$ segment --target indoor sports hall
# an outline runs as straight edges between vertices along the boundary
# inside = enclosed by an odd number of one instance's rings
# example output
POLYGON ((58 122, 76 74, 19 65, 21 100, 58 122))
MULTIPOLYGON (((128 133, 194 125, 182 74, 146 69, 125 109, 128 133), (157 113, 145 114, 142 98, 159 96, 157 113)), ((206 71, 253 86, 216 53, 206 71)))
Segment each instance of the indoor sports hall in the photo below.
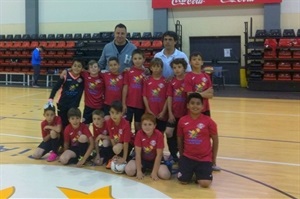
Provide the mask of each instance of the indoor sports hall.
MULTIPOLYGON (((300 2, 296 0, 255 0, 251 1, 227 0, 196 1, 164 0, 145 1, 141 0, 84 1, 16 0, 0 0, 0 198, 183 198, 293 198, 300 198, 300 83, 300 69, 298 69, 300 47, 300 2), (213 180, 210 188, 201 188, 195 181, 183 186, 177 179, 177 162, 173 166, 173 173, 170 180, 152 180, 148 172, 142 181, 124 174, 117 174, 106 168, 88 163, 81 168, 74 165, 63 165, 58 161, 46 162, 47 155, 38 161, 30 157, 42 139, 40 126, 43 119, 43 107, 47 103, 52 88, 59 78, 59 73, 72 65, 72 59, 78 57, 88 60, 94 59, 98 61, 105 44, 113 40, 114 26, 120 23, 126 24, 128 34, 127 39, 145 52, 146 57, 145 66, 147 67, 154 55, 163 49, 160 33, 170 30, 175 31, 179 37, 177 48, 188 56, 195 51, 200 51, 203 56, 203 72, 210 72, 215 96, 210 101, 211 117, 216 123, 218 128, 219 146, 216 165, 222 170, 213 172, 213 180), (42 62, 38 88, 32 86, 34 72, 30 60, 32 50, 40 43, 47 45, 42 62), (276 41, 275 47, 271 49, 265 45, 266 39, 269 43, 276 41), (222 66, 220 73, 215 72, 222 66)), ((167 159, 170 151, 165 146, 164 154, 167 159)), ((83 112, 84 102, 83 96, 79 108, 83 112)), ((54 97, 54 102, 59 101, 59 94, 54 97)))

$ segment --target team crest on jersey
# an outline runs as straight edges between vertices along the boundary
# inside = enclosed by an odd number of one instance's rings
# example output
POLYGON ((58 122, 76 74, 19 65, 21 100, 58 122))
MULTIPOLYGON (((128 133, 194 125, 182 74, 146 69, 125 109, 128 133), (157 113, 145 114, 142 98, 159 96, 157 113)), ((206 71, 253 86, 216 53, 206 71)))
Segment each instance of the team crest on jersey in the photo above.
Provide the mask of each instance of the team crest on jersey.
POLYGON ((161 84, 158 84, 159 89, 160 88, 164 88, 165 85, 163 83, 159 83, 161 84))
POLYGON ((202 129, 206 126, 202 123, 200 123, 196 126, 200 129, 202 129))
POLYGON ((119 129, 118 133, 120 134, 118 135, 122 135, 123 133, 123 129, 119 129))
POLYGON ((83 79, 82 78, 78 78, 77 81, 79 83, 83 82, 83 79))
POLYGON ((156 145, 156 141, 155 140, 151 140, 150 143, 151 146, 155 146, 156 145))

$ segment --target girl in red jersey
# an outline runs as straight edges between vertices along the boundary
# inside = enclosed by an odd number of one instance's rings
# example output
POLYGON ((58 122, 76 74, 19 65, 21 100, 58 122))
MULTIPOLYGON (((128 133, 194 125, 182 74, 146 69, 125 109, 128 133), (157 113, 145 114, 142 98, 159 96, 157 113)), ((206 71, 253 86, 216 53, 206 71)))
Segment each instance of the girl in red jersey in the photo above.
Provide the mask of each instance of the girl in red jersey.
POLYGON ((111 143, 109 134, 107 130, 106 125, 104 118, 104 112, 100 110, 94 110, 92 114, 93 124, 93 131, 95 143, 95 147, 96 155, 94 159, 94 163, 97 165, 102 165, 108 162, 114 155, 112 148, 112 144, 111 143), (99 146, 99 145, 101 141, 101 146, 99 146))
POLYGON ((146 81, 145 79, 143 90, 143 99, 146 111, 146 113, 149 113, 153 115, 157 118, 156 123, 156 128, 162 132, 164 132, 165 128, 166 128, 167 116, 167 93, 168 83, 166 79, 162 76, 163 67, 163 63, 161 59, 157 58, 155 58, 151 60, 150 65, 150 70, 152 74, 146 81))
POLYGON ((141 117, 145 111, 144 108, 142 92, 143 88, 143 83, 145 75, 145 69, 143 66, 145 59, 144 52, 139 49, 135 49, 132 54, 132 60, 134 64, 130 69, 130 70, 124 72, 124 83, 122 97, 123 113, 127 114, 126 115, 126 119, 131 123, 133 122, 133 117, 134 119, 134 128, 136 133, 141 127, 140 125, 141 121, 141 117))
POLYGON ((48 162, 54 161, 57 159, 57 155, 58 149, 60 145, 60 141, 59 141, 61 129, 62 129, 61 119, 60 117, 55 115, 55 108, 52 103, 47 103, 44 108, 44 115, 45 119, 41 123, 41 128, 43 141, 40 144, 32 156, 35 159, 39 159, 43 156, 49 152, 51 152, 50 153, 47 159, 48 162))
POLYGON ((199 185, 206 188, 209 187, 212 181, 212 164, 216 165, 216 160, 218 148, 218 141, 217 126, 215 122, 208 116, 200 113, 203 107, 203 100, 202 96, 198 93, 191 93, 187 99, 187 107, 189 111, 188 115, 184 116, 179 120, 177 130, 178 148, 180 155, 179 165, 178 180, 183 184, 187 184, 191 180, 193 175, 196 174, 196 179, 199 185))
POLYGON ((139 180, 143 179, 146 169, 151 169, 151 175, 150 177, 154 180, 163 179, 165 180, 170 179, 171 175, 170 171, 166 165, 162 163, 164 144, 164 139, 163 135, 159 130, 155 129, 156 123, 156 118, 151 114, 145 113, 141 119, 142 130, 139 130, 136 135, 134 145, 135 143, 135 158, 129 161, 125 168, 125 171, 128 176, 136 176, 139 180))
POLYGON ((83 166, 86 161, 89 157, 91 153, 94 148, 94 140, 92 135, 88 127, 83 123, 81 123, 81 111, 77 108, 71 108, 68 112, 68 119, 70 124, 65 128, 64 133, 64 151, 60 157, 59 160, 62 164, 75 163, 77 163, 77 166, 83 166))

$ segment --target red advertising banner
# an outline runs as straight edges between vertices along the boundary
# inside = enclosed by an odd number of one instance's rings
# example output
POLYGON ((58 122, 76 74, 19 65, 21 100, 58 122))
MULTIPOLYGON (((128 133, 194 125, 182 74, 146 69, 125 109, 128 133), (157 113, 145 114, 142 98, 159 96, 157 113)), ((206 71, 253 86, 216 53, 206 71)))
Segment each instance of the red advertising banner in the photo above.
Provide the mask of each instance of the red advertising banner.
POLYGON ((276 3, 280 3, 283 1, 281 0, 152 0, 152 8, 169 8, 186 7, 205 6, 220 6, 235 5, 254 4, 265 4, 276 3))

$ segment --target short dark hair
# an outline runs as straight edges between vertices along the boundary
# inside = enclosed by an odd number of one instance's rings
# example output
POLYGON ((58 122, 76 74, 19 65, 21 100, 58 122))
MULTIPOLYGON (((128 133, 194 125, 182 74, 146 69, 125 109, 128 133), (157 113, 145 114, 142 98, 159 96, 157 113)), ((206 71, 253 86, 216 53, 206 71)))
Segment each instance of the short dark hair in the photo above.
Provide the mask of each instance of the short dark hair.
POLYGON ((123 110, 122 102, 118 100, 114 101, 113 101, 111 105, 110 109, 114 109, 118 112, 122 112, 123 110))
POLYGON ((82 59, 74 58, 73 59, 72 66, 75 62, 79 62, 82 66, 84 68, 85 67, 85 63, 82 59))
POLYGON ((136 50, 133 50, 132 54, 132 58, 135 54, 138 54, 142 56, 144 58, 145 58, 143 50, 139 49, 134 49, 136 50))
POLYGON ((194 52, 190 54, 189 59, 190 60, 194 57, 200 56, 203 61, 202 54, 199 52, 194 52))
POLYGON ((99 63, 95 60, 91 60, 88 62, 88 66, 91 66, 95 64, 97 64, 99 63))
POLYGON ((156 117, 153 115, 149 113, 144 113, 146 114, 143 114, 141 118, 141 122, 143 122, 145 120, 149 120, 155 124, 156 126, 156 117))
POLYGON ((103 118, 104 118, 105 114, 104 113, 102 110, 97 109, 92 112, 92 116, 95 115, 97 115, 103 118))
POLYGON ((111 57, 109 57, 108 62, 109 63, 111 61, 116 61, 119 65, 119 59, 117 57, 113 56, 111 57))
POLYGON ((67 113, 67 114, 69 120, 71 117, 77 117, 81 118, 81 112, 79 108, 70 108, 67 113))
POLYGON ((54 112, 55 114, 56 109, 54 105, 48 104, 47 103, 44 107, 44 114, 46 111, 50 111, 49 110, 54 112))
POLYGON ((120 23, 116 25, 114 30, 116 30, 118 28, 125 28, 125 29, 127 32, 127 28, 124 24, 120 23))
POLYGON ((178 36, 176 32, 172 31, 167 31, 163 34, 162 39, 164 39, 164 37, 169 36, 173 38, 175 40, 173 41, 178 41, 178 36))
POLYGON ((150 62, 150 67, 154 65, 160 65, 163 69, 163 61, 159 58, 153 58, 150 62))
POLYGON ((173 64, 181 64, 184 68, 185 70, 187 67, 187 63, 185 59, 183 58, 177 58, 173 60, 170 64, 171 68, 173 68, 173 64))
POLYGON ((45 51, 45 47, 43 46, 39 46, 39 48, 43 51, 45 51))
POLYGON ((203 105, 203 98, 199 93, 195 92, 191 93, 190 93, 187 98, 187 103, 189 103, 190 102, 192 98, 200 99, 200 100, 203 105))

